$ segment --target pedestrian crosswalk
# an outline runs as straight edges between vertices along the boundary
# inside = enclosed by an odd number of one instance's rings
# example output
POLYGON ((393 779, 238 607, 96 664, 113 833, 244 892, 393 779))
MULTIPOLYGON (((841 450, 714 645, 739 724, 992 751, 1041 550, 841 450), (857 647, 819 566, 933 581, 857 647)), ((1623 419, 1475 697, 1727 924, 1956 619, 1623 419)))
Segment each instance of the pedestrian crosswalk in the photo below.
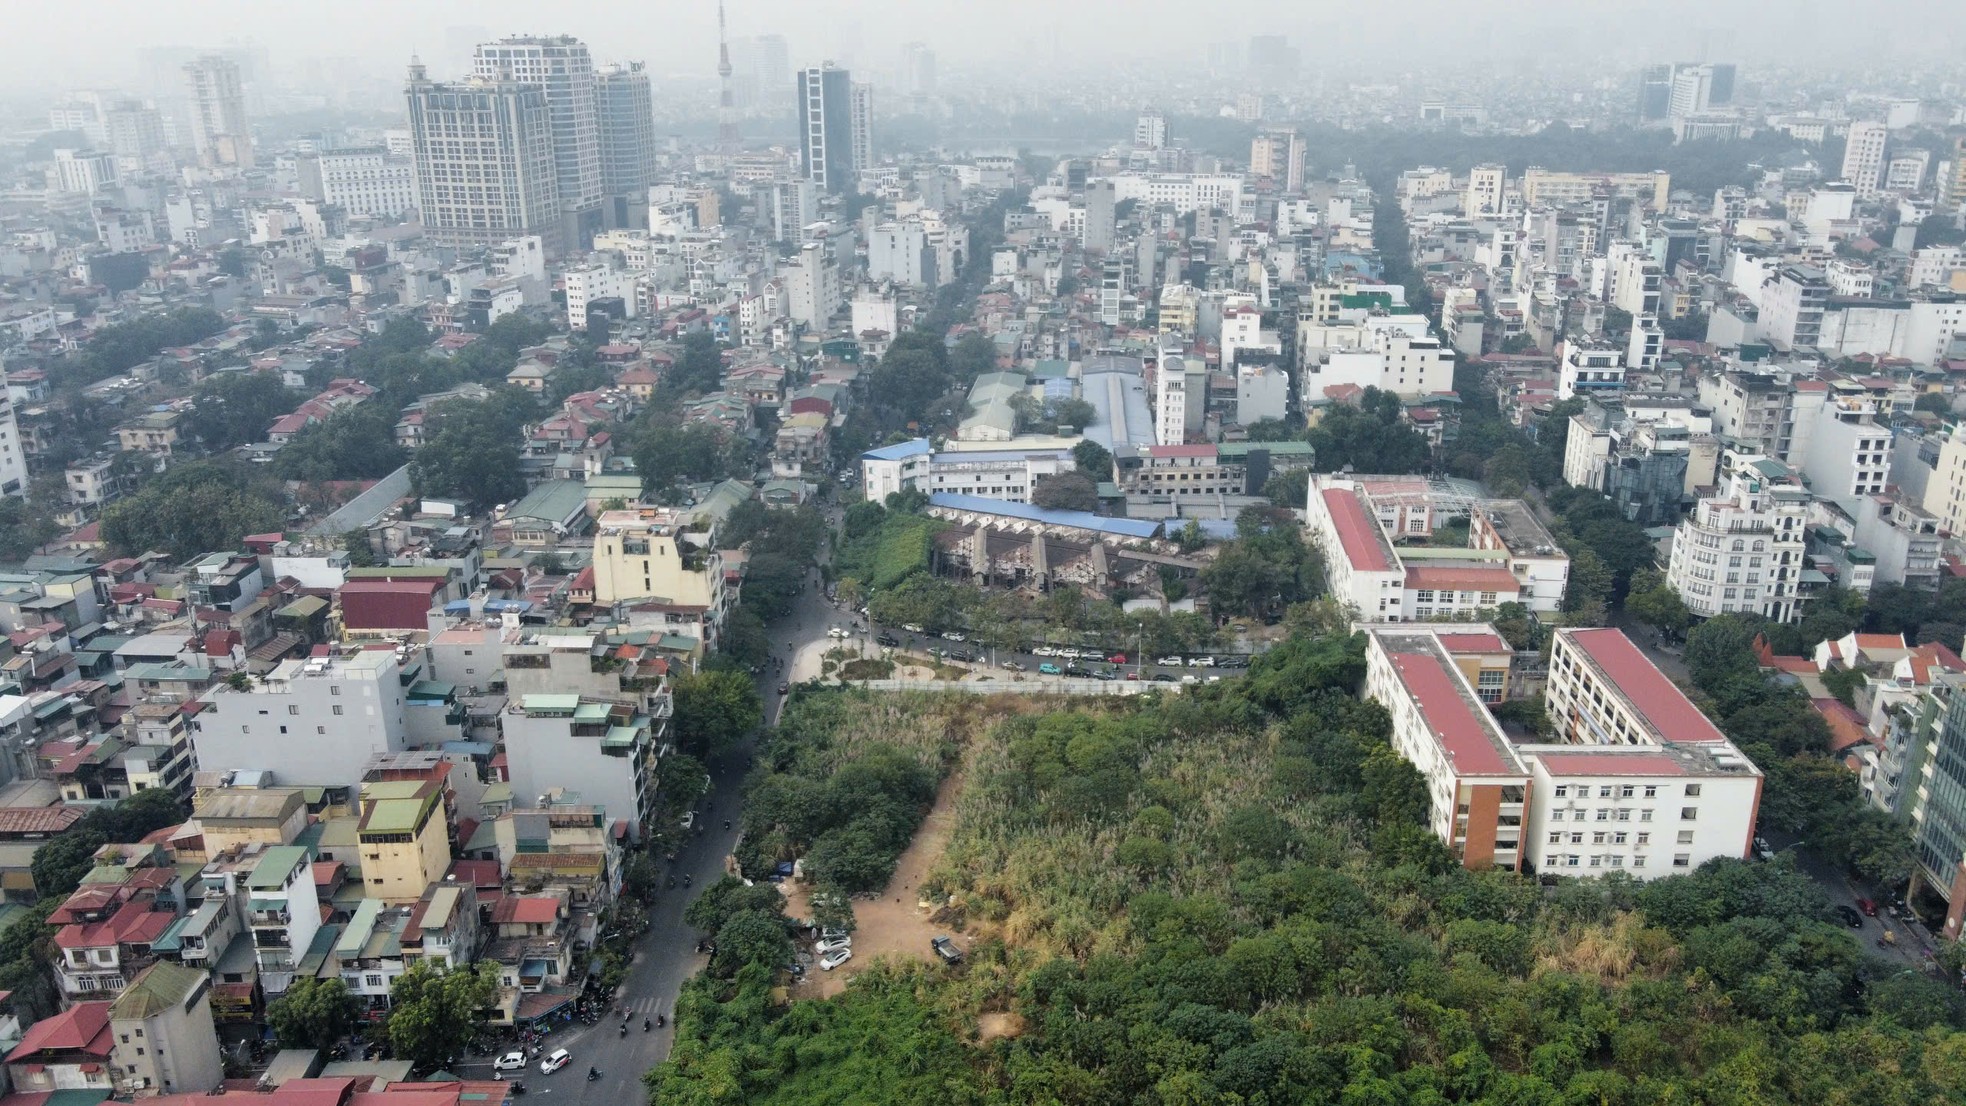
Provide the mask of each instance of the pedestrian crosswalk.
POLYGON ((658 1013, 668 1014, 656 995, 645 995, 643 996, 626 996, 614 1005, 614 1009, 618 1015, 632 1015, 633 1020, 643 1017, 652 1017, 658 1013))

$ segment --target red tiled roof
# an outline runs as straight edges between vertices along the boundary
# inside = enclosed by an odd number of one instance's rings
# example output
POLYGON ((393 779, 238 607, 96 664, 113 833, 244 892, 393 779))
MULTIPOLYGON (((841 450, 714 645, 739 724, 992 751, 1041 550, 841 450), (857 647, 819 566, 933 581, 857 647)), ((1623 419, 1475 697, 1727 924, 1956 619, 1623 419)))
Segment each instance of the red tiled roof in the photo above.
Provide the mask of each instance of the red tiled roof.
POLYGON ((1450 567, 1413 567, 1407 569, 1405 583, 1406 588, 1491 592, 1513 594, 1520 592, 1520 584, 1510 571, 1499 568, 1450 567))
POLYGON ((1903 649, 1907 647, 1901 634, 1865 633, 1856 633, 1855 638, 1857 646, 1861 649, 1903 649))
POLYGON ((1615 687, 1631 702, 1632 708, 1671 742, 1725 742, 1725 735, 1619 630, 1612 628, 1574 630, 1570 634, 1571 640, 1603 670, 1615 687))
POLYGON ((1511 774, 1516 770, 1503 757, 1491 739, 1490 733, 1458 690, 1444 663, 1438 656, 1418 653, 1392 653, 1391 661, 1402 683, 1418 702, 1424 719, 1447 756, 1456 774, 1461 776, 1511 774))
POLYGON ((554 897, 524 896, 513 896, 502 901, 494 912, 494 924, 551 924, 559 918, 560 900, 554 897))
POLYGON ((152 909, 150 902, 128 902, 103 922, 85 924, 77 923, 64 926, 55 934, 55 944, 62 949, 104 948, 113 945, 150 944, 160 937, 176 918, 175 913, 152 909))
POLYGON ((1443 648, 1451 654, 1490 653, 1504 653, 1512 651, 1505 641, 1498 634, 1488 633, 1439 633, 1437 639, 1443 648))
POLYGON ((1811 705, 1826 722, 1831 733, 1831 751, 1833 755, 1843 753, 1873 740, 1861 716, 1852 708, 1833 698, 1811 699, 1811 705))
POLYGON ((0 808, 0 835, 47 833, 57 833, 67 829, 83 816, 80 808, 65 806, 47 806, 43 807, 14 807, 0 808))
POLYGON ((1321 495, 1331 516, 1344 553, 1355 570, 1374 571, 1389 571, 1392 566, 1380 544, 1380 535, 1375 532, 1377 523, 1368 516, 1354 491, 1334 488, 1322 490, 1321 495))
POLYGON ((82 1002, 59 1014, 34 1022, 27 1030, 20 1044, 7 1056, 7 1062, 14 1063, 32 1059, 44 1051, 81 1051, 104 1057, 110 1055, 112 1040, 109 1021, 110 1001, 82 1002))

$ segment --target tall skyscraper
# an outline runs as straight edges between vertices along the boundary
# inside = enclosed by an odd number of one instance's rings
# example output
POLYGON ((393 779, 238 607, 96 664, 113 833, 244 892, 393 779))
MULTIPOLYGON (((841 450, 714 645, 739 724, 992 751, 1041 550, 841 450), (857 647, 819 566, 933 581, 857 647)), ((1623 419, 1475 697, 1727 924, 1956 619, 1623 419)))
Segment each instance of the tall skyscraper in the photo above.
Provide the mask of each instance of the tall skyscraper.
POLYGON ((136 100, 119 100, 111 102, 104 113, 104 125, 107 144, 125 168, 133 170, 147 166, 152 158, 166 151, 168 147, 162 117, 158 110, 136 100))
POLYGON ((1669 65, 1650 65, 1641 70, 1638 85, 1637 119, 1641 122, 1661 121, 1668 117, 1671 103, 1673 67, 1669 65))
POLYGON ((509 79, 475 78, 456 84, 430 82, 422 64, 412 61, 406 92, 418 207, 427 234, 441 244, 463 247, 492 244, 527 235, 539 236, 549 257, 564 253, 552 113, 545 91, 538 84, 509 79))
POLYGON ((853 128, 852 120, 854 95, 849 71, 828 63, 799 71, 796 82, 804 175, 826 193, 838 193, 852 185, 854 174, 853 128))
POLYGON ((1116 230, 1116 187, 1111 180, 1100 180, 1087 184, 1085 194, 1085 219, 1082 245, 1089 252, 1104 253, 1113 247, 1116 230))
POLYGON ((1885 160, 1884 156, 1888 129, 1884 123, 1867 121, 1850 123, 1840 177, 1855 186, 1859 199, 1871 199, 1877 194, 1881 186, 1885 160))
POLYGON ((602 185, 610 200, 610 223, 616 226, 629 225, 625 208, 647 204, 647 189, 654 183, 657 154, 651 87, 643 62, 610 65, 596 76, 596 101, 599 139, 602 153, 602 185))
POLYGON ((851 105, 850 118, 852 162, 855 175, 874 166, 872 104, 873 91, 870 83, 854 82, 851 87, 851 105))
POLYGON ((235 62, 219 55, 206 55, 184 66, 190 105, 193 143, 201 164, 210 167, 229 166, 250 169, 254 164, 254 153, 239 65, 235 62))
POLYGON ((476 49, 474 71, 479 78, 492 81, 513 81, 542 87, 548 105, 563 239, 568 250, 581 250, 602 227, 603 183, 593 63, 586 44, 569 36, 519 36, 482 44, 476 49))
POLYGON ((902 77, 906 94, 915 101, 917 110, 937 94, 936 57, 932 50, 921 42, 911 42, 903 47, 902 77))

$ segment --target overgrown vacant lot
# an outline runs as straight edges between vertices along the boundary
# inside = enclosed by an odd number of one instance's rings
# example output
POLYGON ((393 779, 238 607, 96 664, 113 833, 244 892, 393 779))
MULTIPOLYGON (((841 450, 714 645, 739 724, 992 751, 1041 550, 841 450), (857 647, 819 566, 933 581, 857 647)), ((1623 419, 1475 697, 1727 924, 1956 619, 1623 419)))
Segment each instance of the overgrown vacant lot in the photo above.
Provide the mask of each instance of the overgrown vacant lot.
POLYGON ((1467 873, 1422 826, 1427 800, 1419 777, 1388 749, 1382 710, 1352 697, 1363 659, 1358 641, 1297 638, 1258 663, 1247 679, 1157 701, 1078 703, 960 700, 955 719, 896 705, 887 716, 846 700, 822 709, 847 712, 826 726, 794 727, 815 748, 778 754, 843 775, 869 756, 945 771, 968 749, 949 847, 928 882, 955 904, 942 919, 978 939, 961 969, 912 964, 863 973, 835 999, 775 1004, 768 958, 690 985, 674 1057, 650 1076, 659 1102, 912 1103, 1612 1104, 1922 1104, 1957 1101, 1966 1073, 1957 988, 1868 960, 1809 882, 1784 865, 1725 862, 1641 887, 1624 880, 1571 882, 1550 891, 1511 875, 1467 873))

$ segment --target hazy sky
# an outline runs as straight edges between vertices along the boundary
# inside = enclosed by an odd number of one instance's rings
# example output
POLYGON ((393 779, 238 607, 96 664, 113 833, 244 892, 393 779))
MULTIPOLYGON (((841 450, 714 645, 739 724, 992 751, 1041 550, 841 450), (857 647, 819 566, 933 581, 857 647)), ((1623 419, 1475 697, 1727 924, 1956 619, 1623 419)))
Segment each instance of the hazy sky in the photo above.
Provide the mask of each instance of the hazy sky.
MULTIPOLYGON (((887 67, 904 41, 923 40, 938 52, 944 70, 1007 58, 1118 63, 1133 58, 1199 57, 1206 43, 1264 33, 1286 33, 1312 66, 1322 56, 1398 68, 1441 57, 1477 62, 1485 51, 1576 60, 1596 54, 1608 65, 1689 58, 1845 62, 1888 56, 1894 44, 1925 58, 1966 45, 1966 0, 1396 0, 1383 4, 1327 0, 1250 0, 1220 5, 1164 0, 728 0, 732 37, 771 32, 787 36, 794 66, 834 57, 887 67)), ((253 39, 277 64, 297 65, 310 56, 352 58, 378 66, 398 64, 419 49, 437 77, 453 75, 454 28, 481 28, 491 34, 569 33, 587 40, 599 60, 645 60, 655 73, 707 74, 714 65, 714 0, 470 0, 97 0, 82 9, 6 0, 7 61, 0 82, 11 90, 141 83, 119 80, 146 46, 207 46, 253 39)))

